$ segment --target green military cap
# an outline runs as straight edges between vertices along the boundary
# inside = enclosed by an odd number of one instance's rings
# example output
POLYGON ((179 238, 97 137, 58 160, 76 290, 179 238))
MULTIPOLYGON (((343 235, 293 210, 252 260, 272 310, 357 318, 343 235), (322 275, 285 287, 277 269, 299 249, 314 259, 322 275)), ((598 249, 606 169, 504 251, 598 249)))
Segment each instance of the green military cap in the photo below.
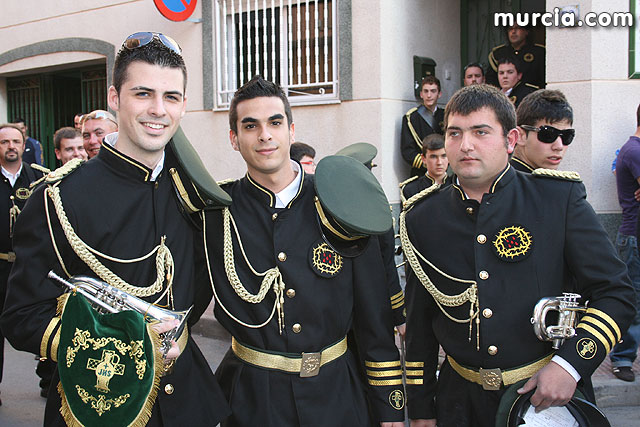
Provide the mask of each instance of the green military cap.
MULTIPOLYGON (((210 175, 196 151, 180 127, 179 128, 169 143, 169 147, 172 151, 182 169, 186 174, 191 183, 182 181, 181 184, 176 184, 177 189, 183 202, 190 206, 190 211, 210 208, 214 208, 228 206, 231 204, 231 198, 216 182, 210 175)), ((175 184, 176 180, 180 180, 179 174, 171 173, 175 184)))
POLYGON ((318 164, 315 172, 316 206, 319 222, 325 241, 337 252, 344 256, 351 257, 356 256, 363 252, 367 245, 369 236, 383 234, 392 227, 392 218, 387 199, 383 190, 373 174, 359 161, 351 157, 335 155, 323 158, 318 164))
POLYGON ((351 157, 359 161, 363 164, 370 169, 375 166, 371 161, 377 156, 377 148, 371 144, 364 142, 359 142, 347 146, 336 152, 336 155, 339 155, 351 157))
POLYGON ((496 415, 495 427, 516 427, 525 424, 534 424, 533 418, 539 417, 538 421, 543 422, 549 427, 571 425, 576 422, 579 427, 610 427, 610 424, 603 413, 594 405, 586 400, 583 394, 577 388, 573 397, 566 405, 559 407, 552 407, 537 414, 532 411, 528 413, 531 406, 530 399, 536 389, 522 395, 517 392, 529 379, 524 379, 510 386, 505 392, 501 398, 496 415), (550 422, 547 417, 550 413, 546 411, 553 411, 556 419, 556 423, 550 422))

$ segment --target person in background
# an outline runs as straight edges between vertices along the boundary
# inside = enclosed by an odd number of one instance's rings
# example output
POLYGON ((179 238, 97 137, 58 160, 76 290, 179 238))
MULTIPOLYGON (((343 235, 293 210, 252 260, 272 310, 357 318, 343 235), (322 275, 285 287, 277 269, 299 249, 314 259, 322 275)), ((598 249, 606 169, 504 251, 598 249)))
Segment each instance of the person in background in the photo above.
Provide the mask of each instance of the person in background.
POLYGON ((25 137, 25 148, 23 156, 23 161, 29 165, 35 163, 42 166, 44 163, 43 152, 41 143, 37 140, 28 136, 28 128, 26 122, 24 118, 15 118, 12 123, 16 124, 20 128, 23 133, 25 137))
POLYGON ((84 147, 81 132, 77 128, 67 127, 63 127, 55 132, 54 137, 54 149, 56 157, 61 163, 63 165, 73 158, 79 158, 86 161, 88 157, 84 147))
POLYGON ((314 148, 307 144, 302 142, 295 142, 291 144, 290 154, 290 158, 297 161, 301 164, 304 171, 309 174, 314 174, 316 166, 315 160, 316 152, 314 148))
POLYGON ((481 64, 475 62, 469 64, 465 67, 463 71, 464 81, 464 86, 468 86, 472 84, 481 84, 485 83, 485 78, 484 69, 481 64))
POLYGON ((84 147, 89 159, 95 157, 99 152, 105 136, 118 131, 118 124, 114 116, 107 111, 101 110, 95 110, 90 113, 86 114, 82 117, 82 135, 84 147))

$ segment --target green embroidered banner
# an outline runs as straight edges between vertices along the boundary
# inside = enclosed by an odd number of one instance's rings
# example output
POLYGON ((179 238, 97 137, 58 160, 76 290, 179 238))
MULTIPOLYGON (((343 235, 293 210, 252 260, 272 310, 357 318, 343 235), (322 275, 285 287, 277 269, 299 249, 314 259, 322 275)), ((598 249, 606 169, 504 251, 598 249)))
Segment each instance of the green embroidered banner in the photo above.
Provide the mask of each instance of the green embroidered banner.
POLYGON ((101 314, 95 311, 83 296, 71 293, 61 318, 60 342, 58 350, 58 367, 60 379, 59 391, 62 398, 61 412, 68 425, 102 426, 125 425, 142 426, 147 423, 157 392, 162 366, 158 336, 144 320, 141 314, 130 310, 112 314, 101 314))

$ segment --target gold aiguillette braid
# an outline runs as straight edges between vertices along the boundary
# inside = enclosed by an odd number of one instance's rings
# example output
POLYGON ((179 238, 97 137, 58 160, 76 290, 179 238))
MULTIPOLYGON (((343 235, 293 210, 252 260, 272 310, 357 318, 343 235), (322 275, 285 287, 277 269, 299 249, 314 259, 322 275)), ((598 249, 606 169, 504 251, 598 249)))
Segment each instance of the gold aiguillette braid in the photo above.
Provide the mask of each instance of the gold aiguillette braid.
POLYGON ((401 243, 404 253, 414 273, 424 287, 431 295, 443 314, 456 323, 469 323, 469 342, 471 339, 473 320, 475 318, 477 329, 477 346, 479 350, 479 299, 477 293, 477 285, 475 281, 459 279, 449 275, 440 270, 415 249, 409 238, 406 226, 406 214, 417 200, 435 190, 430 187, 415 195, 408 200, 403 211, 400 214, 399 223, 401 243), (453 281, 469 284, 471 285, 462 293, 455 295, 448 295, 441 292, 431 281, 418 260, 418 256, 428 265, 441 275, 453 281), (458 319, 452 316, 445 310, 443 306, 452 307, 458 307, 468 302, 470 303, 469 312, 469 318, 465 319, 458 319))
POLYGON ((63 231, 70 245, 79 258, 84 262, 105 282, 136 297, 147 297, 162 291, 166 272, 167 290, 171 288, 173 279, 174 264, 171 252, 165 244, 165 236, 162 237, 161 243, 145 256, 134 259, 125 260, 112 257, 101 253, 87 245, 75 232, 67 217, 63 206, 59 188, 57 183, 47 188, 47 193, 52 200, 63 231), (129 284, 110 270, 99 261, 94 254, 114 262, 123 263, 132 263, 141 261, 150 257, 156 252, 156 264, 157 276, 155 282, 147 287, 139 287, 129 284))

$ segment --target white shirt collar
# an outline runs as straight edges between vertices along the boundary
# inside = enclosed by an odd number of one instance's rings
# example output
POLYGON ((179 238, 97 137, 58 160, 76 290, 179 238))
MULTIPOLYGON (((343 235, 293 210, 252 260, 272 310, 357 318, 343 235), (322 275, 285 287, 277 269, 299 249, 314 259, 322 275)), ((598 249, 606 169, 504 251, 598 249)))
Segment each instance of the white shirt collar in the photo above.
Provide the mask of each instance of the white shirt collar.
POLYGON ((289 185, 279 192, 275 194, 276 198, 275 208, 284 208, 291 202, 298 192, 301 183, 302 175, 301 169, 299 164, 295 161, 291 160, 292 167, 297 176, 294 179, 289 185))
POLYGON ((14 186, 18 178, 19 177, 23 167, 22 163, 21 161, 20 167, 16 174, 15 175, 8 171, 2 166, 1 169, 3 176, 5 176, 9 181, 12 187, 14 186))
MULTIPOLYGON (((149 181, 155 181, 162 170, 164 165, 165 155, 164 150, 161 158, 153 170, 149 181)), ((117 141, 118 136, 118 132, 114 132, 109 134, 104 137, 104 142, 114 148, 117 141)))

